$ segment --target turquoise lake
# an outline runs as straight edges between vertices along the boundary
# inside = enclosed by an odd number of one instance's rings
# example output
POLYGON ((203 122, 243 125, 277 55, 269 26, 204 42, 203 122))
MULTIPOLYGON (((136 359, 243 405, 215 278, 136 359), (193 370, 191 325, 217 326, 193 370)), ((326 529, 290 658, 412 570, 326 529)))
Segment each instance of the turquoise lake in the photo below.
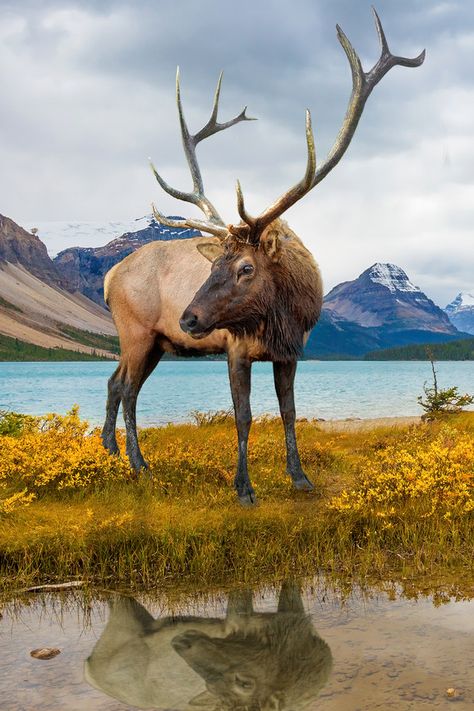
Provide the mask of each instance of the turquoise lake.
MULTIPOLYGON (((423 413, 416 400, 423 390, 423 383, 431 381, 431 368, 428 362, 303 361, 298 366, 295 387, 297 414, 301 417, 330 419, 363 418, 417 415, 423 413)), ((81 415, 93 425, 100 424, 104 416, 107 380, 117 364, 111 362, 46 362, 20 363, 1 362, 0 367, 0 409, 9 409, 31 414, 42 414, 53 411, 64 414, 75 402, 80 406, 81 415)), ((143 426, 191 420, 191 411, 225 410, 232 406, 225 361, 166 361, 161 363, 145 384, 138 400, 138 423, 143 426)), ((252 372, 252 408, 254 415, 266 413, 278 414, 278 406, 273 384, 271 363, 255 363, 252 372)), ((474 392, 474 361, 441 362, 436 365, 440 387, 457 386, 461 392, 474 392)))

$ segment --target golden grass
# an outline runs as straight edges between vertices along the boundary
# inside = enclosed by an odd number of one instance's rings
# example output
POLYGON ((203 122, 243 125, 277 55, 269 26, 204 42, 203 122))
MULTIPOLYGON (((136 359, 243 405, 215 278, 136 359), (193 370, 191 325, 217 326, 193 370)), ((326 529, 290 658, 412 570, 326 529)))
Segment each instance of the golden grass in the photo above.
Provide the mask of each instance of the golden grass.
POLYGON ((298 422, 298 434, 303 465, 317 488, 312 495, 294 491, 286 474, 283 431, 279 420, 264 419, 253 426, 250 439, 249 467, 260 504, 250 511, 240 508, 232 488, 236 451, 234 426, 231 418, 205 424, 153 428, 141 431, 142 449, 151 466, 152 479, 129 480, 126 463, 103 452, 97 433, 87 435, 75 412, 68 417, 37 421, 1 437, 0 466, 0 570, 5 588, 79 577, 109 587, 124 585, 139 588, 178 583, 198 583, 201 587, 239 582, 253 584, 295 575, 310 576, 322 569, 338 576, 397 578, 455 573, 459 577, 470 575, 473 554, 474 458, 474 413, 465 413, 442 423, 402 428, 375 428, 368 432, 323 432, 315 422, 298 422))

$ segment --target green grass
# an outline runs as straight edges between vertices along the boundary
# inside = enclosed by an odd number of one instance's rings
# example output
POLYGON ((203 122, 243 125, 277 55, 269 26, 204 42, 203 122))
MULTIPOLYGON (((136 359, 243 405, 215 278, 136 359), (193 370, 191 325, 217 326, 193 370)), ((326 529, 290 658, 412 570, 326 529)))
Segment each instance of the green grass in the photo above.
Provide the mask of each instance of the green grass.
POLYGON ((91 354, 60 348, 47 348, 28 343, 15 338, 0 334, 0 361, 86 361, 109 360, 111 359, 95 354, 91 354))
MULTIPOLYGON (((84 490, 45 491, 30 505, 0 519, 0 575, 4 589, 78 578, 106 587, 150 588, 156 586, 196 585, 208 587, 241 583, 253 585, 295 576, 308 577, 323 569, 327 574, 347 579, 405 579, 449 576, 472 582, 474 532, 472 515, 427 515, 426 502, 409 502, 398 509, 391 527, 372 511, 337 512, 328 507, 329 500, 354 481, 362 460, 408 435, 405 429, 386 428, 360 432, 328 433, 309 422, 298 423, 300 447, 304 467, 316 485, 316 492, 309 494, 294 491, 286 474, 282 427, 277 420, 265 420, 253 426, 250 444, 250 470, 260 504, 251 510, 240 508, 232 488, 236 451, 232 420, 221 417, 200 426, 181 425, 143 430, 140 437, 145 455, 150 461, 153 479, 143 476, 138 482, 108 480, 84 490)), ((474 434, 474 416, 467 413, 450 421, 458 431, 474 434)), ((435 434, 441 424, 428 425, 435 434)))
POLYGON ((364 360, 429 360, 430 356, 436 361, 449 360, 474 360, 474 338, 466 338, 468 339, 454 340, 446 343, 420 344, 410 345, 379 350, 368 353, 364 356, 364 360))
POLYGON ((119 354, 120 353, 118 336, 94 333, 89 331, 82 330, 65 324, 58 324, 59 329, 65 336, 82 344, 95 348, 109 351, 115 354, 119 354))

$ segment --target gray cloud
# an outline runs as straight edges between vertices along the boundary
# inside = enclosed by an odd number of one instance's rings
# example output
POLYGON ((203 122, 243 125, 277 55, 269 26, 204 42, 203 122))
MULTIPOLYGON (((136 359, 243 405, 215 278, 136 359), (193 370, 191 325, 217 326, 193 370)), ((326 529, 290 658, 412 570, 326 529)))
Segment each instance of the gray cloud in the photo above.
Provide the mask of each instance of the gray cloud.
MULTIPOLYGON (((328 152, 342 120, 351 87, 350 72, 335 33, 336 21, 344 28, 368 70, 379 55, 369 4, 347 0, 296 0, 290 5, 280 0, 242 0, 238 3, 213 0, 82 2, 20 0, 0 3, 0 90, 3 101, 0 117, 0 211, 25 224, 36 221, 129 219, 147 212, 153 199, 167 212, 190 212, 166 196, 161 196, 149 172, 145 156, 152 155, 166 179, 185 189, 190 181, 180 145, 174 100, 174 69, 180 63, 185 110, 192 130, 207 120, 218 71, 225 69, 221 117, 232 117, 246 104, 259 121, 235 127, 199 148, 208 193, 227 220, 235 219, 234 178, 242 179, 249 208, 257 212, 300 177, 305 163, 304 108, 311 108, 319 157, 328 152)), ((439 303, 450 301, 457 289, 473 289, 472 269, 474 80, 471 68, 474 45, 474 6, 462 2, 378 0, 377 5, 393 52, 413 57, 426 45, 428 58, 421 69, 395 68, 373 92, 350 149, 333 174, 287 216, 321 263, 327 287, 354 277, 374 261, 395 261, 439 303)))

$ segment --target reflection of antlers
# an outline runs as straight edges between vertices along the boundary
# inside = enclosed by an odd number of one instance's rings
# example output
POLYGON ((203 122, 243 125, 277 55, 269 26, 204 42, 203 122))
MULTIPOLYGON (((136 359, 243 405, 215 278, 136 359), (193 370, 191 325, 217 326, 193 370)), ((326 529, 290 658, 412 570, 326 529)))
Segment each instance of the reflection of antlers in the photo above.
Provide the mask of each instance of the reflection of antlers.
POLYGON ((171 187, 158 173, 152 163, 151 165, 154 175, 162 188, 173 197, 193 204, 200 208, 208 220, 187 219, 183 220, 172 220, 165 217, 153 207, 154 215, 158 222, 173 227, 190 227, 208 232, 220 237, 226 237, 228 232, 222 219, 216 209, 205 195, 203 182, 196 155, 197 144, 203 140, 242 121, 255 120, 246 116, 246 106, 238 116, 224 123, 218 123, 217 118, 220 93, 223 73, 220 74, 216 88, 212 112, 209 120, 203 128, 194 135, 190 135, 184 116, 180 92, 180 80, 178 67, 176 79, 176 96, 184 150, 193 181, 193 192, 186 193, 171 187))
POLYGON ((351 66, 353 87, 343 124, 333 146, 326 159, 317 170, 313 167, 315 159, 309 112, 307 112, 306 131, 308 150, 308 162, 306 174, 303 180, 283 195, 271 206, 256 218, 250 216, 245 209, 243 196, 239 182, 237 186, 237 195, 239 215, 250 228, 249 240, 257 244, 264 228, 279 216, 316 185, 332 170, 342 157, 349 145, 363 111, 366 101, 374 87, 393 66, 418 67, 424 62, 425 50, 417 57, 412 59, 391 55, 381 23, 376 11, 372 8, 381 48, 381 55, 378 61, 367 74, 363 71, 360 59, 342 29, 337 24, 337 35, 351 66))

